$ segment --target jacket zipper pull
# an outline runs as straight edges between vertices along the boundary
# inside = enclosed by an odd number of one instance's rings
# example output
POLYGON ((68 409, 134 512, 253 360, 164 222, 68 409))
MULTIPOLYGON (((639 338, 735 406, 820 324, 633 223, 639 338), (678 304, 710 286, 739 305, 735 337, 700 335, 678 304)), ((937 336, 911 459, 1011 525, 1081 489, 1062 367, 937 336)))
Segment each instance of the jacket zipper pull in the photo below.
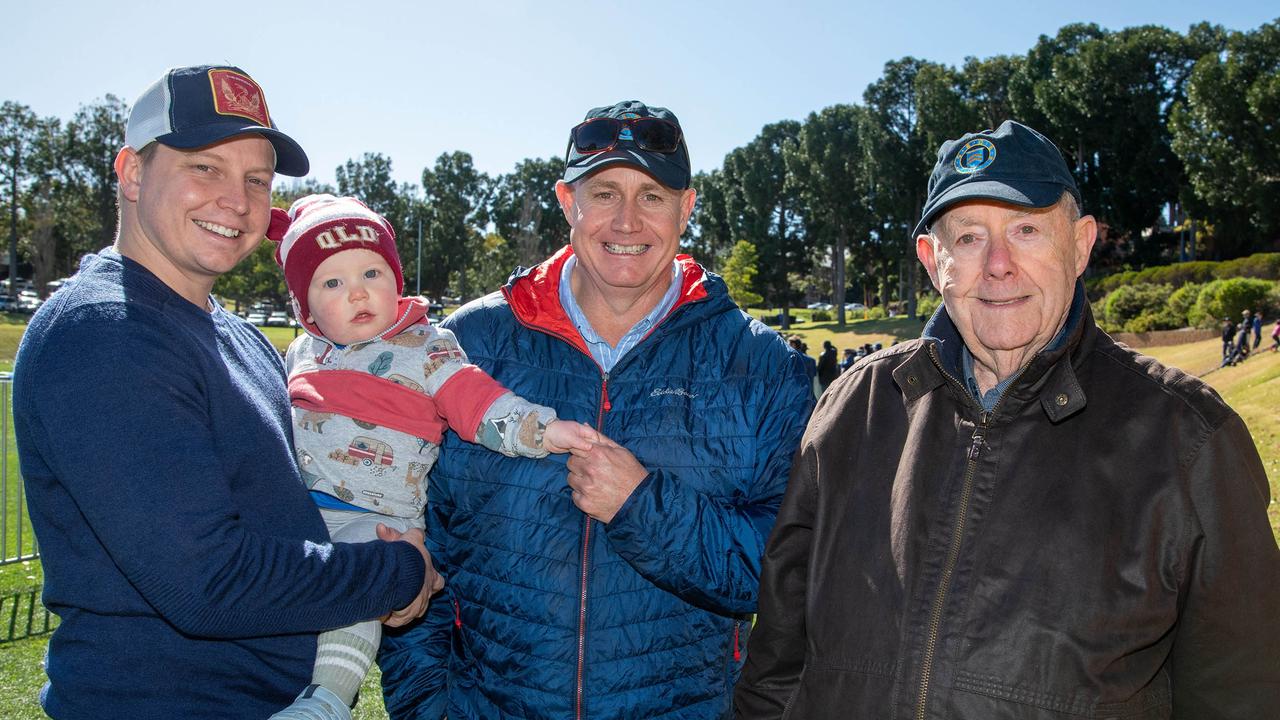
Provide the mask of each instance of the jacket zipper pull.
POLYGON ((453 604, 455 611, 455 618, 454 622, 455 626, 460 628, 462 625, 460 614, 460 607, 458 602, 455 598, 453 604))
POLYGON ((734 625, 734 629, 733 642, 734 640, 733 657, 734 661, 737 662, 741 660, 741 656, 739 642, 739 632, 740 622, 735 621, 734 625))
POLYGON ((982 431, 976 429, 972 437, 972 443, 968 453, 968 460, 971 462, 976 461, 978 458, 983 440, 982 431))
POLYGON ((980 424, 976 426, 972 435, 972 443, 968 455, 968 460, 971 462, 977 460, 984 441, 986 426, 990 419, 990 413, 982 412, 980 420, 980 424))
POLYGON ((608 396, 607 386, 608 380, 608 373, 603 374, 602 387, 602 402, 603 412, 608 412, 611 408, 611 403, 608 396))

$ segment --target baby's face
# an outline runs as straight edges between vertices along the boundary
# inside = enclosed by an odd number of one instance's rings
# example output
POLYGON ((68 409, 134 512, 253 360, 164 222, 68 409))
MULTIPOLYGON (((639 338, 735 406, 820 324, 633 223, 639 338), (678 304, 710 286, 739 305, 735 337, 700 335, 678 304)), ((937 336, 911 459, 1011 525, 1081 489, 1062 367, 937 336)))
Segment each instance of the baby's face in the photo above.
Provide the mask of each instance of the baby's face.
POLYGON ((328 257, 317 267, 307 291, 307 300, 310 314, 307 320, 314 323, 325 337, 337 344, 348 345, 372 339, 390 327, 396 318, 399 297, 394 273, 380 254, 369 249, 353 249, 339 252, 328 257))

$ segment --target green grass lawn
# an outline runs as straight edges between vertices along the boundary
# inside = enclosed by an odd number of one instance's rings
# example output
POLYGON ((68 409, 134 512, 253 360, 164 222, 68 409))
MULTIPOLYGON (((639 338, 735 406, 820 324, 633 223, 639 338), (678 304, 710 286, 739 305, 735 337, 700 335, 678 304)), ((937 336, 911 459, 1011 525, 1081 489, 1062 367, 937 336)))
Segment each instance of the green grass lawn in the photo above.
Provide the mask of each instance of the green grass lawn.
MULTIPOLYGON (((1274 534, 1280 539, 1280 506, 1275 499, 1280 495, 1280 418, 1275 409, 1280 406, 1280 354, 1263 353, 1239 366, 1219 369, 1220 341, 1213 340, 1185 345, 1143 349, 1163 362, 1205 378, 1246 421, 1263 460, 1270 483, 1272 499, 1268 512, 1274 534)), ((4 717, 14 720, 37 720, 44 717, 38 706, 37 694, 45 679, 41 663, 48 635, 0 644, 0 704, 4 717)), ((827 339, 839 349, 877 342, 884 345, 918 336, 923 323, 907 318, 853 321, 841 332, 834 322, 810 322, 808 310, 797 310, 792 314, 806 319, 788 331, 802 336, 815 357, 827 339)), ((0 598, 24 594, 41 585, 42 577, 39 561, 0 567, 0 598)), ((354 716, 359 720, 385 718, 377 670, 366 681, 354 716)), ((0 371, 9 370, 24 326, 6 321, 0 315, 0 371)), ((285 348, 295 333, 290 328, 263 328, 275 346, 285 348)), ((0 605, 0 636, 7 637, 11 604, 0 605)), ((16 476, 18 466, 10 429, 8 466, 11 478, 16 476)))
MULTIPOLYGON (((924 325, 920 320, 902 317, 873 320, 847 320, 845 330, 839 329, 835 320, 815 322, 811 320, 813 312, 806 309, 791 310, 792 320, 799 319, 785 333, 800 336, 807 345, 809 354, 816 358, 821 352, 824 341, 831 341, 838 351, 848 348, 856 349, 865 343, 881 343, 884 347, 919 336, 924 325)), ((752 309, 749 313, 758 318, 767 315, 777 315, 778 309, 767 311, 752 309)), ((775 329, 781 330, 775 325, 770 325, 775 329)))

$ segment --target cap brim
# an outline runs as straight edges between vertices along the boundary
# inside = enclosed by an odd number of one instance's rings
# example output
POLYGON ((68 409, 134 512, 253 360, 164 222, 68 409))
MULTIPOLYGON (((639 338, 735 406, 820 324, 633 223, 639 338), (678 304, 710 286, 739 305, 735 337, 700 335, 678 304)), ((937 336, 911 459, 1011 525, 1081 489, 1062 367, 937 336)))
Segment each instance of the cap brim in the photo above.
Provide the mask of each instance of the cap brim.
POLYGON ((1054 205, 1069 188, 1055 182, 1020 181, 1016 188, 1004 181, 988 180, 977 180, 958 184, 935 199, 926 209, 911 235, 912 240, 924 233, 933 220, 951 207, 961 202, 984 199, 1031 208, 1042 208, 1054 205))
POLYGON ((652 176, 665 186, 678 190, 688 189, 690 182, 690 170, 667 159, 667 155, 636 150, 619 148, 603 153, 585 156, 567 165, 563 178, 565 182, 571 183, 605 167, 615 165, 629 165, 637 168, 652 176))
POLYGON ((185 131, 159 136, 154 140, 168 146, 183 149, 192 149, 202 147, 244 134, 255 133, 262 135, 271 143, 275 150, 276 160, 275 173, 295 177, 305 176, 309 171, 309 160, 301 147, 292 138, 277 130, 256 124, 232 123, 205 124, 197 128, 189 128, 185 131))

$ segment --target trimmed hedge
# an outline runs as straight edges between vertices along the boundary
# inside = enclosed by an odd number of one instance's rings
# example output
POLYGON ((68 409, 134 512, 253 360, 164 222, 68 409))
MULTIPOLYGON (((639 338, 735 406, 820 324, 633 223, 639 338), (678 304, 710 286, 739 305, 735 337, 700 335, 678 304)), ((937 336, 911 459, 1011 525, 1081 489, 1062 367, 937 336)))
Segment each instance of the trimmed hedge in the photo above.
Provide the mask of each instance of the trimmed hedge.
POLYGON ((1268 280, 1280 280, 1280 253, 1260 253, 1249 256, 1221 262, 1214 270, 1214 276, 1219 279, 1242 278, 1254 278, 1268 280))
POLYGON ((1105 295, 1122 287, 1143 284, 1171 284, 1175 289, 1190 283, 1206 283, 1215 279, 1250 278, 1269 280, 1280 280, 1280 253, 1259 253, 1249 256, 1226 261, 1195 261, 1150 267, 1140 270, 1129 270, 1095 279, 1090 279, 1085 283, 1094 296, 1105 295))

